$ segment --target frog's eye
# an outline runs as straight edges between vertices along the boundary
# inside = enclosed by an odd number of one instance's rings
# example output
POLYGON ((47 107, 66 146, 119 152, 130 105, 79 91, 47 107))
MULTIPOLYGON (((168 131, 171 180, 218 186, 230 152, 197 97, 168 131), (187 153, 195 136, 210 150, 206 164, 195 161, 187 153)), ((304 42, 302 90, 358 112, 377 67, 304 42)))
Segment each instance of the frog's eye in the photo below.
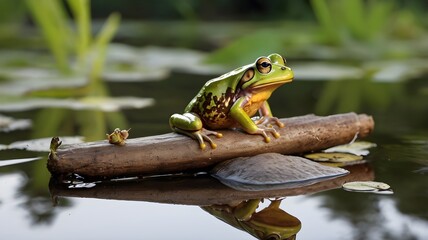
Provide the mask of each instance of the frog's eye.
POLYGON ((265 58, 267 57, 262 57, 257 60, 256 65, 257 69, 260 73, 265 74, 269 73, 271 71, 272 67, 270 60, 271 59, 265 58))

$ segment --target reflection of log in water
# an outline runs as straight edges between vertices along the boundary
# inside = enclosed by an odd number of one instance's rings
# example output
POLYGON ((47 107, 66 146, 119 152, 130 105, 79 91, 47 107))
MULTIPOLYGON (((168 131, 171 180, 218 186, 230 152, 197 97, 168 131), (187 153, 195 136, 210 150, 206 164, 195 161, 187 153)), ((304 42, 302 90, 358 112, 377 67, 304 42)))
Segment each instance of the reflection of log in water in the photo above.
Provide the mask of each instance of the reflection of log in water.
POLYGON ((343 183, 351 181, 374 180, 374 174, 371 168, 366 164, 362 164, 347 167, 351 174, 345 176, 330 180, 319 182, 312 185, 297 188, 253 191, 238 191, 231 188, 227 187, 216 180, 206 175, 194 177, 167 177, 147 178, 138 180, 120 181, 109 181, 98 183, 93 188, 69 188, 70 186, 59 182, 54 178, 51 179, 50 190, 53 197, 70 197, 93 198, 122 200, 141 201, 165 203, 205 206, 217 204, 225 204, 234 203, 250 199, 280 197, 310 194, 327 190, 341 187, 343 183))
POLYGON ((195 171, 208 168, 222 161, 236 157, 253 156, 261 153, 274 152, 285 154, 293 154, 320 150, 333 146, 348 143, 357 135, 362 138, 366 136, 374 129, 374 123, 372 117, 362 114, 348 113, 322 117, 312 115, 281 119, 286 127, 279 129, 281 137, 268 143, 263 142, 262 137, 248 134, 237 131, 222 131, 224 137, 220 139, 215 139, 218 146, 215 150, 208 148, 204 151, 200 150, 197 143, 190 138, 173 133, 155 136, 127 140, 127 144, 123 146, 117 146, 109 144, 105 141, 86 143, 60 147, 55 155, 51 155, 48 161, 48 167, 53 175, 61 175, 75 173, 87 177, 109 177, 147 175, 175 173, 186 171, 195 171))

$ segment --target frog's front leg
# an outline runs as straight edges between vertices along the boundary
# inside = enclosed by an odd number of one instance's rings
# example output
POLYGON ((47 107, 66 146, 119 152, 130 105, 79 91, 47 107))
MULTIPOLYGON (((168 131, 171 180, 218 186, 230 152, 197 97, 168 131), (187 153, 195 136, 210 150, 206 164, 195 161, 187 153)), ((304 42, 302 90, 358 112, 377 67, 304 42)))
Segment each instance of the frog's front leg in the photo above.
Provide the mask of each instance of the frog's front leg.
POLYGON ((230 111, 232 118, 236 120, 241 126, 243 130, 250 134, 258 134, 263 136, 265 141, 265 142, 269 143, 270 142, 270 138, 267 133, 271 133, 275 138, 279 138, 280 134, 272 127, 268 127, 264 128, 259 127, 253 121, 247 114, 244 110, 243 107, 246 103, 247 101, 245 97, 241 97, 241 98, 237 100, 231 108, 230 111))
POLYGON ((277 125, 277 126, 281 128, 285 126, 284 125, 277 117, 273 117, 270 107, 267 101, 265 101, 262 105, 259 110, 259 115, 262 117, 254 122, 258 125, 272 126, 271 124, 273 123, 277 125))
POLYGON ((196 114, 190 113, 185 113, 183 114, 173 114, 170 118, 169 123, 172 130, 179 133, 186 135, 192 138, 197 140, 201 149, 205 149, 206 147, 204 140, 210 143, 211 146, 214 150, 217 146, 211 139, 208 135, 215 135, 217 138, 222 137, 222 134, 217 132, 211 131, 204 128, 201 120, 196 114))

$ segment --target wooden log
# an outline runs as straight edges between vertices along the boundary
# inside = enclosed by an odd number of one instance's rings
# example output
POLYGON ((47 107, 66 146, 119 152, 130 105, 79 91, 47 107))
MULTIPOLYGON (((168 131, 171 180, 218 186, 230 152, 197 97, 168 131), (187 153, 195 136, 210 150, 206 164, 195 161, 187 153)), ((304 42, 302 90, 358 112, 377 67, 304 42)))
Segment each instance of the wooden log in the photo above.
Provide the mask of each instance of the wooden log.
POLYGON ((294 154, 315 151, 342 144, 348 143, 357 136, 366 137, 374 128, 374 122, 372 117, 364 114, 347 113, 322 117, 311 115, 281 119, 285 127, 278 130, 281 135, 278 139, 272 138, 271 143, 265 143, 260 135, 251 135, 240 131, 228 130, 220 131, 224 137, 215 140, 218 146, 216 149, 210 149, 208 145, 205 150, 201 150, 195 140, 179 134, 173 133, 147 137, 128 139, 125 146, 110 145, 106 140, 102 141, 62 146, 57 149, 56 154, 50 154, 47 166, 52 175, 59 175, 78 174, 85 177, 104 178, 166 174, 191 171, 197 171, 209 168, 222 161, 241 156, 251 156, 268 152, 275 152, 285 154, 294 154))

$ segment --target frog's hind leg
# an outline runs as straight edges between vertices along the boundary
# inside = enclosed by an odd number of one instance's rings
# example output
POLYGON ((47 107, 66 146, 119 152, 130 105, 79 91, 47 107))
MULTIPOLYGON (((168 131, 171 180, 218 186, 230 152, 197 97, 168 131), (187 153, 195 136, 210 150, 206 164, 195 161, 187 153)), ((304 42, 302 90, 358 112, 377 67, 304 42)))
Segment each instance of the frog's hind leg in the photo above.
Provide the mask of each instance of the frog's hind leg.
POLYGON ((186 135, 192 138, 197 140, 201 149, 205 149, 206 147, 204 140, 209 143, 214 150, 217 146, 211 139, 208 135, 214 135, 219 138, 222 137, 222 134, 202 128, 203 125, 201 119, 197 115, 190 113, 185 113, 183 114, 173 114, 170 118, 169 124, 172 130, 178 133, 186 135))

